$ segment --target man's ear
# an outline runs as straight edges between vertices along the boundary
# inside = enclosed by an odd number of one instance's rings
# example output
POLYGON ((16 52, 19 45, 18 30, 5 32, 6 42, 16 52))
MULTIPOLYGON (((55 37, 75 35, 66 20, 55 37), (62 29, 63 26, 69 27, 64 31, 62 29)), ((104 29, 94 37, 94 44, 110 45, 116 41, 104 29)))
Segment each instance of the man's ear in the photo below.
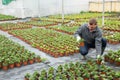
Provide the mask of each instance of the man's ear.
POLYGON ((88 24, 88 28, 90 26, 89 22, 88 24))

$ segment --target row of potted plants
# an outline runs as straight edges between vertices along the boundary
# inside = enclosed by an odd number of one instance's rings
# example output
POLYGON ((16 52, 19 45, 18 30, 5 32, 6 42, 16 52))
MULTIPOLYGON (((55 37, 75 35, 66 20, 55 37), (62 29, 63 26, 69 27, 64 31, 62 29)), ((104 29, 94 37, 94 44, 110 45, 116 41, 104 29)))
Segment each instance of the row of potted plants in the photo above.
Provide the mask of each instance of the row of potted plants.
POLYGON ((120 19, 118 16, 109 18, 107 19, 111 20, 115 20, 119 21, 120 19))
POLYGON ((22 22, 22 24, 33 25, 34 26, 45 27, 55 25, 56 25, 58 24, 54 22, 42 21, 29 21, 27 22, 22 22))
POLYGON ((109 33, 106 33, 105 38, 107 39, 108 43, 112 44, 116 44, 120 43, 120 33, 118 32, 112 32, 108 31, 110 32, 106 31, 109 33))
MULTIPOLYGON (((58 23, 62 23, 62 19, 54 19, 46 17, 41 17, 43 18, 32 18, 32 20, 39 21, 41 20, 42 21, 54 22, 58 23)), ((64 23, 66 23, 70 22, 70 20, 66 20, 65 18, 64 23)))
MULTIPOLYGON (((77 20, 77 19, 89 19, 89 18, 92 18, 94 14, 94 17, 98 18, 97 17, 102 17, 102 14, 101 13, 95 13, 95 12, 92 13, 92 12, 90 13, 89 12, 82 12, 78 14, 67 14, 67 15, 65 15, 65 19, 69 19, 69 20, 77 20)), ((56 19, 61 19, 62 17, 61 15, 51 15, 51 16, 48 16, 49 18, 56 18, 56 19)), ((112 14, 109 14, 109 13, 105 13, 105 16, 111 16, 112 14)), ((113 14, 114 15, 114 14, 113 14)))
MULTIPOLYGON (((46 28, 57 30, 57 31, 64 32, 69 34, 73 34, 76 31, 79 26, 81 26, 81 24, 86 23, 88 22, 88 19, 81 19, 81 20, 73 20, 68 23, 63 25, 58 25, 58 26, 51 26, 50 25, 47 27, 46 28), (49 27, 50 26, 50 27, 49 27), (78 27, 77 26, 78 26, 78 27), (72 28, 71 28, 72 27, 72 28)), ((116 25, 114 25, 115 27, 113 27, 113 25, 112 24, 109 24, 111 27, 107 27, 108 26, 108 23, 105 23, 105 26, 104 27, 101 27, 102 29, 104 29, 104 30, 110 30, 110 31, 112 30, 113 31, 115 30, 111 28, 112 27, 115 28, 116 27, 116 25)), ((40 18, 44 20, 45 19, 46 21, 45 22, 47 22, 47 19, 52 20, 51 18, 40 18)), ((98 19, 98 25, 103 22, 101 22, 102 20, 101 19, 98 19)), ((116 31, 120 29, 115 29, 116 31)), ((107 20, 104 21, 107 22, 107 20)), ((113 23, 116 24, 114 22, 113 23)), ((39 18, 38 18, 39 19, 39 18)), ((116 20, 117 21, 117 20, 116 20)), ((111 23, 112 23, 112 22, 111 23)))
POLYGON ((104 56, 104 60, 107 62, 112 63, 110 64, 115 64, 116 66, 120 66, 120 50, 116 51, 110 50, 107 55, 106 53, 104 56))
POLYGON ((13 20, 18 19, 16 17, 8 15, 0 14, 0 21, 11 20, 13 20))
POLYGON ((38 49, 51 55, 55 57, 64 56, 64 55, 69 56, 67 55, 73 54, 78 52, 78 45, 79 45, 77 41, 76 43, 76 39, 72 36, 65 34, 60 33, 55 31, 42 28, 36 28, 32 29, 20 30, 15 30, 8 32, 15 36, 21 39, 30 44, 34 47, 38 48, 38 49))
MULTIPOLYGON (((103 16, 99 13, 82 13, 78 14, 73 14, 65 15, 65 21, 68 20, 72 20, 76 23, 70 24, 74 26, 79 22, 81 23, 79 24, 88 22, 90 17, 91 15, 92 14, 92 15, 95 14, 96 14, 95 17, 97 18, 98 18, 98 22, 99 27, 100 26, 102 22, 102 19, 100 19, 97 17, 99 17, 103 16), (85 18, 80 18, 83 17, 85 18), (87 18, 88 16, 89 18, 87 18)), ((108 18, 106 18, 105 21, 105 26, 101 28, 105 30, 116 31, 120 31, 119 28, 120 22, 119 24, 119 19, 115 18, 117 19, 115 20, 114 21, 108 18)), ((58 19, 62 19, 60 17, 62 16, 60 15, 56 15, 52 16, 54 15, 50 16, 46 17, 48 18, 44 17, 40 19, 45 20, 43 19, 47 20, 58 19)), ((107 16, 115 15, 115 13, 109 14, 110 13, 106 13, 106 17, 107 16)), ((113 18, 112 16, 111 18, 113 18)))
POLYGON ((0 25, 0 29, 5 31, 10 30, 21 29, 32 28, 32 26, 28 25, 20 24, 16 23, 18 24, 14 23, 3 23, 1 24, 0 25))
POLYGON ((120 25, 119 20, 107 20, 109 19, 105 20, 105 27, 102 28, 105 30, 107 30, 120 32, 120 28, 119 27, 120 25))
POLYGON ((12 41, 8 39, 4 36, 0 35, 0 68, 4 70, 13 69, 11 68, 17 67, 21 67, 19 66, 24 65, 31 64, 35 62, 40 62, 41 61, 41 57, 36 55, 34 55, 36 54, 27 50, 22 46, 18 45, 20 44, 15 43, 12 41))
POLYGON ((25 78, 25 80, 119 80, 120 78, 120 70, 119 72, 115 72, 114 70, 109 67, 108 67, 103 64, 100 66, 100 70, 97 64, 93 61, 89 60, 88 62, 83 64, 83 63, 78 62, 72 63, 74 62, 67 63, 63 65, 60 65, 56 68, 58 69, 53 69, 55 68, 51 67, 47 70, 43 69, 40 71, 36 71, 32 74, 28 73, 26 73, 25 78))
MULTIPOLYGON (((105 20, 104 26, 101 25, 102 21, 101 17, 100 19, 99 17, 97 20, 98 24, 97 22, 98 26, 98 27, 102 28, 104 30, 112 31, 116 32, 120 32, 120 27, 119 29, 120 24, 118 19, 116 17, 116 20, 112 20, 106 19, 105 20)), ((89 22, 89 19, 80 19, 82 20, 78 20, 78 22, 87 23, 89 22)), ((77 20, 76 19, 76 21, 77 21, 77 20)))
POLYGON ((66 25, 62 25, 58 26, 52 26, 48 27, 48 29, 52 29, 57 31, 69 34, 74 34, 74 32, 80 27, 78 26, 74 26, 70 27, 66 25))

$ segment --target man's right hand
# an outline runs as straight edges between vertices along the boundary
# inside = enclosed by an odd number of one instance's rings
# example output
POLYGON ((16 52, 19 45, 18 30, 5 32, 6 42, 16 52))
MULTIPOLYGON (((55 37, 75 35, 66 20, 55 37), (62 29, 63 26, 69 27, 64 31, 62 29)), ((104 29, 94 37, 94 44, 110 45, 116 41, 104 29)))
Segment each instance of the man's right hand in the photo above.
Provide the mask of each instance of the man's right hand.
POLYGON ((79 36, 75 37, 77 38, 77 42, 82 38, 79 36))

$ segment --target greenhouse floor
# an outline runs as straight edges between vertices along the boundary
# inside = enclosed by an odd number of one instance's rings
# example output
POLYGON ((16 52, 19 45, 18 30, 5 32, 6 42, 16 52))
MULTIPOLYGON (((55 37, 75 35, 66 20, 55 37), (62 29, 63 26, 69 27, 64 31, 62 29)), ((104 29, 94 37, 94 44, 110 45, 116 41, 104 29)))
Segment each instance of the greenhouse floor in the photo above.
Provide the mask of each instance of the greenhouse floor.
MULTIPOLYGON (((45 62, 37 63, 31 65, 23 66, 18 68, 10 69, 6 71, 0 70, 0 80, 24 80, 24 77, 27 72, 33 73, 35 70, 40 71, 42 69, 47 69, 51 66, 55 68, 59 65, 62 64, 72 62, 70 61, 75 62, 79 61, 81 62, 85 62, 85 60, 81 60, 81 56, 78 52, 78 54, 76 54, 69 56, 62 57, 56 58, 52 57, 45 53, 40 51, 37 49, 32 47, 28 44, 15 37, 11 35, 6 32, 0 31, 0 34, 3 35, 4 35, 15 42, 20 44, 30 51, 33 52, 35 52, 35 54, 39 55, 43 58, 46 58, 47 60, 45 62)), ((108 44, 106 49, 105 52, 106 53, 108 52, 106 51, 113 49, 111 50, 116 50, 120 49, 120 44, 116 45, 112 45, 108 44)), ((91 58, 95 59, 96 57, 95 50, 93 49, 92 48, 89 52, 88 56, 87 54, 89 60, 90 57, 91 58)), ((106 65, 111 67, 118 71, 119 70, 120 72, 120 67, 117 67, 113 65, 111 65, 107 63, 105 63, 106 65)))

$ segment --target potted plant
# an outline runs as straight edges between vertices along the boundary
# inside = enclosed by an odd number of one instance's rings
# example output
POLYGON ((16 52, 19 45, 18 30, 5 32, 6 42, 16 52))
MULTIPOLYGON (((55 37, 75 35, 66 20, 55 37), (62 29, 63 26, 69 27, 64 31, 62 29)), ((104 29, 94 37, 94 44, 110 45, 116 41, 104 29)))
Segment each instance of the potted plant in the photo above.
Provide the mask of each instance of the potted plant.
POLYGON ((54 76, 53 74, 48 74, 48 78, 46 79, 50 80, 53 80, 54 76))
POLYGON ((115 60, 115 64, 118 66, 120 66, 120 58, 116 58, 115 60))
POLYGON ((69 64, 70 69, 73 70, 75 66, 75 63, 74 65, 71 61, 69 64))
POLYGON ((8 70, 8 67, 9 63, 5 61, 2 63, 2 69, 4 70, 8 70))
POLYGON ((54 74, 54 68, 52 67, 50 67, 48 71, 48 74, 54 74))
POLYGON ((59 65, 57 69, 57 72, 62 72, 63 70, 63 69, 62 65, 59 65))
POLYGON ((102 56, 98 55, 100 56, 97 56, 97 61, 95 62, 99 65, 101 65, 102 60, 102 56))
POLYGON ((63 80, 67 80, 67 78, 65 74, 61 74, 61 79, 63 80))
POLYGON ((40 75, 38 71, 35 71, 33 74, 34 78, 37 80, 38 80, 40 75))
POLYGON ((112 80, 119 80, 120 78, 120 71, 118 72, 116 72, 114 76, 114 79, 112 80))
POLYGON ((37 80, 33 77, 35 76, 30 76, 29 80, 37 80))
POLYGON ((24 55, 23 58, 23 65, 27 65, 28 63, 28 58, 29 60, 28 55, 24 55))
POLYGON ((79 72, 79 68, 75 69, 75 78, 82 76, 81 75, 80 70, 79 72))
POLYGON ((112 65, 114 63, 115 59, 115 54, 114 56, 115 51, 110 57, 109 55, 109 61, 112 65))
POLYGON ((77 79, 75 80, 85 80, 81 77, 77 77, 77 79))
POLYGON ((29 61, 27 61, 31 64, 35 63, 34 62, 34 57, 36 56, 32 55, 30 56, 29 57, 29 61))
POLYGON ((55 76, 54 80, 61 80, 60 76, 55 76))
POLYGON ((35 59, 36 62, 41 62, 41 58, 38 54, 35 59))
POLYGON ((2 69, 4 70, 8 70, 8 67, 10 59, 8 57, 7 60, 6 58, 2 64, 2 69))
POLYGON ((105 68, 107 72, 111 72, 113 69, 109 67, 107 67, 105 68))
POLYGON ((72 73, 70 76, 70 80, 75 80, 75 77, 72 73))
POLYGON ((67 62, 64 66, 64 69, 67 70, 69 68, 67 62))
POLYGON ((0 58, 0 68, 2 68, 2 64, 3 60, 1 56, 0 58))
POLYGON ((87 64, 91 65, 95 65, 94 64, 95 61, 92 59, 88 59, 87 62, 87 64))
POLYGON ((104 56, 104 61, 107 62, 109 61, 109 56, 110 55, 106 54, 104 56))
POLYGON ((106 74, 106 72, 107 72, 105 68, 106 68, 105 65, 102 64, 100 67, 101 74, 106 74))
POLYGON ((80 41, 79 40, 80 46, 84 46, 84 39, 82 37, 80 41))
POLYGON ((15 57, 15 65, 16 67, 20 67, 21 65, 21 63, 19 62, 21 62, 19 57, 15 57))
POLYGON ((89 80, 90 79, 90 75, 89 72, 85 72, 83 75, 84 80, 89 80))
POLYGON ((14 68, 15 65, 14 64, 15 62, 14 57, 12 57, 9 62, 9 68, 14 68))
POLYGON ((47 73, 45 69, 42 70, 40 75, 45 77, 46 79, 47 77, 47 73))
POLYGON ((98 72, 93 70, 93 71, 90 72, 90 77, 93 79, 96 74, 97 76, 98 72))
POLYGON ((41 77, 40 75, 39 80, 45 80, 47 79, 42 76, 41 77))
POLYGON ((26 73, 25 78, 24 76, 25 80, 29 80, 30 76, 31 76, 30 73, 26 73))
POLYGON ((80 65, 80 62, 76 62, 75 65, 78 69, 80 65))
POLYGON ((109 80, 113 80, 113 76, 109 75, 111 76, 107 76, 107 77, 109 80))
POLYGON ((93 78, 93 80, 100 80, 100 77, 98 75, 94 75, 93 78))

